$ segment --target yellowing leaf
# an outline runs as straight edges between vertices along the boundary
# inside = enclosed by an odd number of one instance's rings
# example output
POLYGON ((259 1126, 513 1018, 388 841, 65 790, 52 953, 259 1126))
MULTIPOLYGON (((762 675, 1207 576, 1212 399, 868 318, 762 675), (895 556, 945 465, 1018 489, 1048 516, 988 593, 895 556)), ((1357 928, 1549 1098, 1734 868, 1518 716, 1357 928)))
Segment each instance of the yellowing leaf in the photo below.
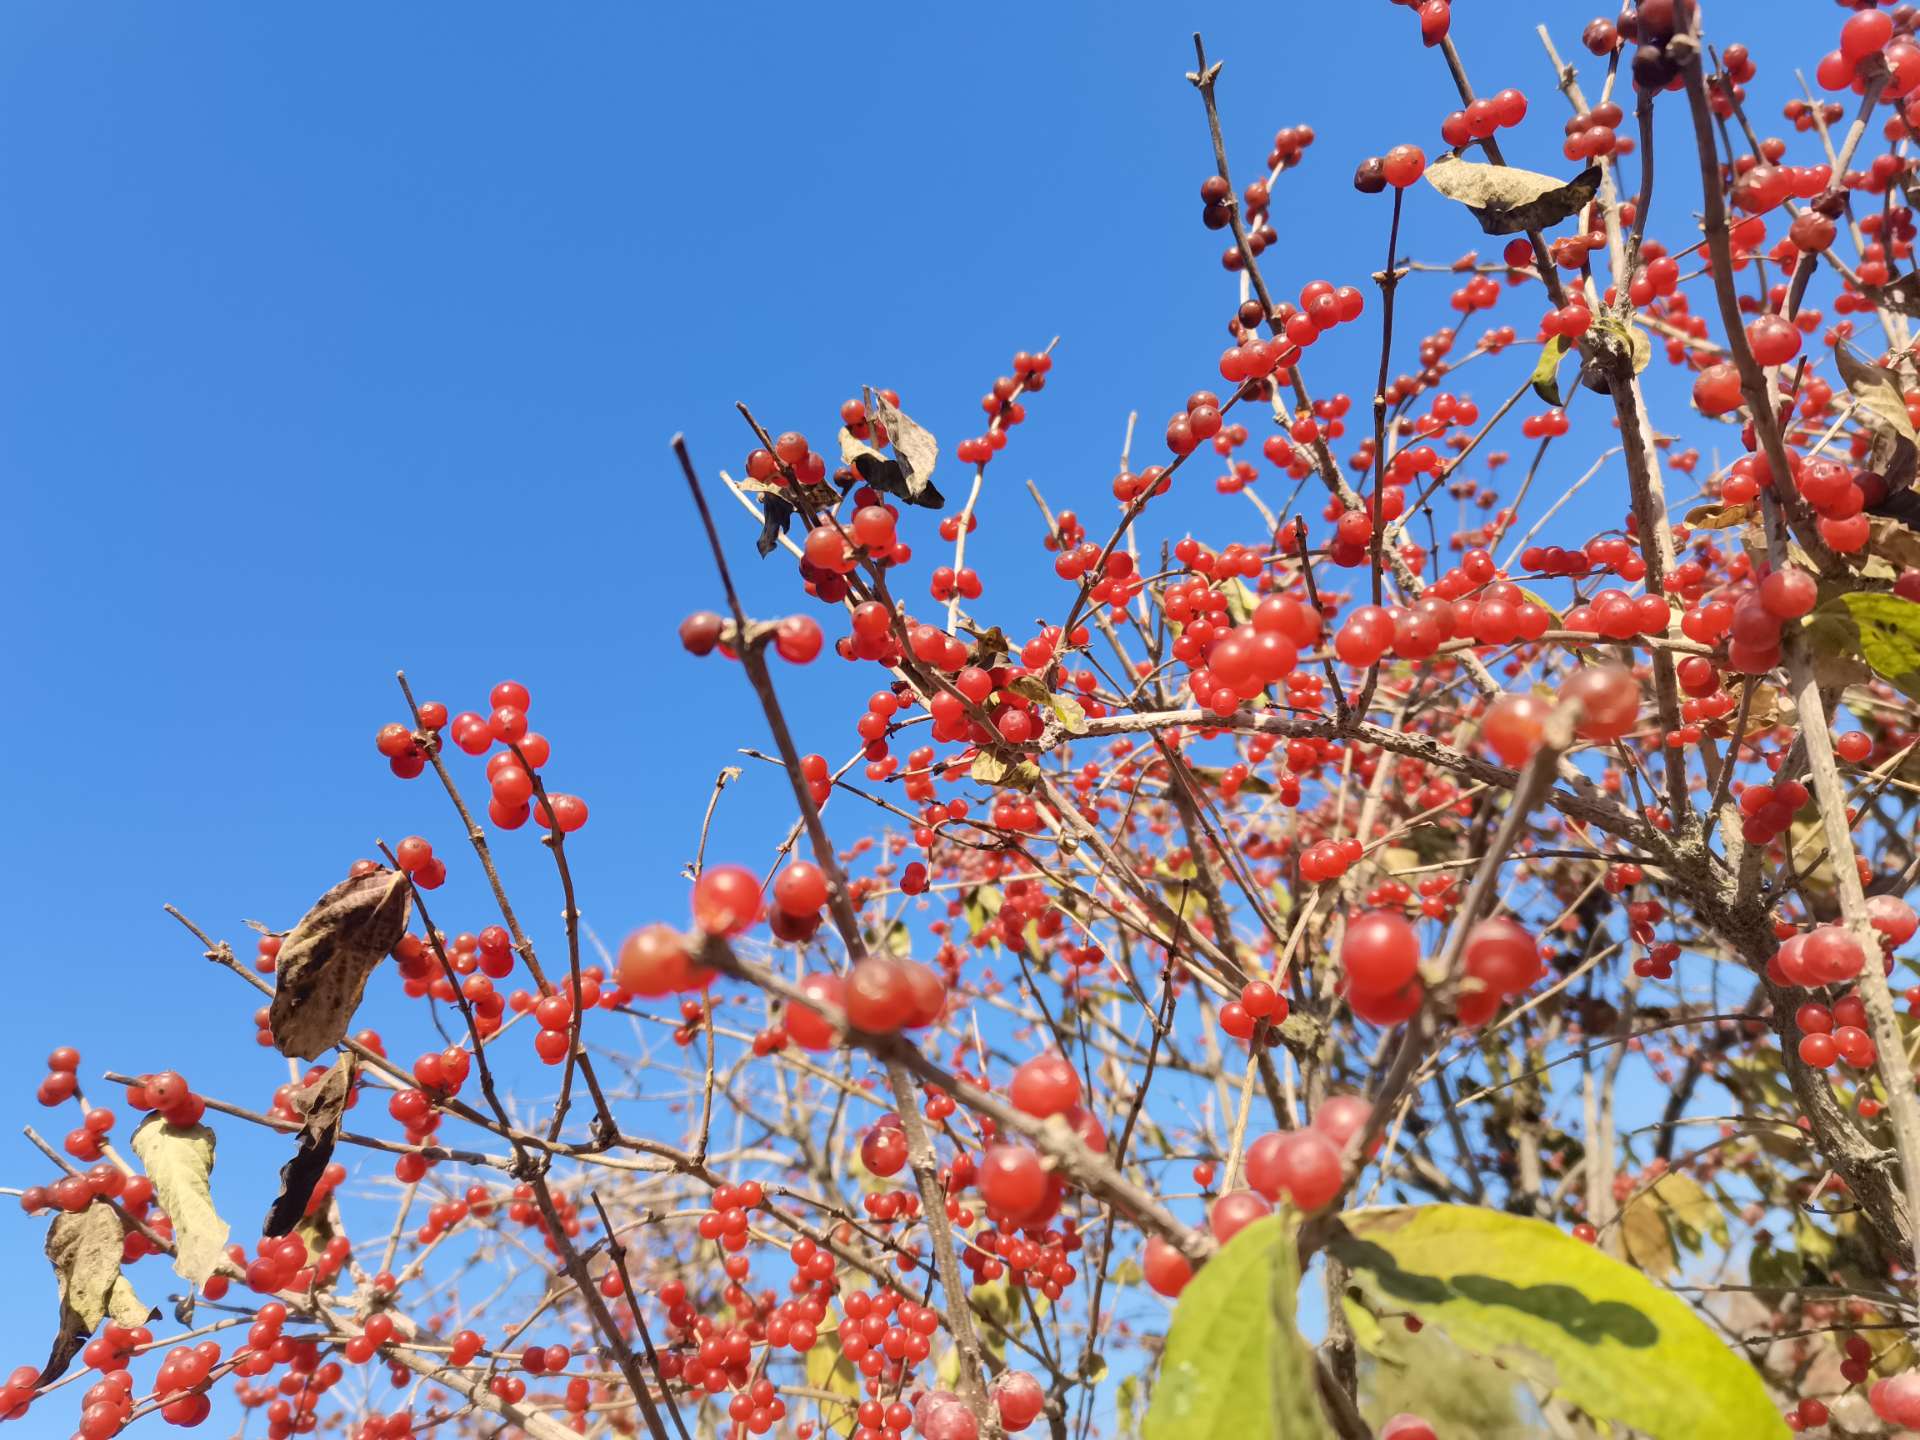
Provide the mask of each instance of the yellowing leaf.
POLYGON ((1619 1220, 1619 1231, 1622 1251, 1628 1261, 1655 1278, 1665 1279, 1677 1271, 1677 1249, 1664 1208, 1648 1190, 1631 1198, 1622 1211, 1619 1220))
POLYGON ((863 1394, 857 1370, 845 1357, 836 1331, 826 1331, 819 1334, 812 1348, 806 1352, 805 1373, 808 1387, 847 1397, 849 1405, 837 1407, 822 1402, 821 1419, 835 1434, 850 1435, 856 1425, 855 1407, 863 1394))
POLYGON ((1546 342, 1531 379, 1532 388, 1538 397, 1549 406, 1560 406, 1562 401, 1558 378, 1559 367, 1567 352, 1568 343, 1563 336, 1553 336, 1546 342))
POLYGON ((156 1113, 141 1123, 132 1136, 131 1145, 153 1182, 157 1200, 172 1221, 175 1244, 174 1270, 197 1287, 226 1263, 225 1248, 230 1231, 213 1206, 209 1181, 215 1158, 215 1132, 203 1125, 176 1128, 156 1113))
POLYGON ((1386 1313, 1413 1313, 1469 1350, 1495 1359, 1598 1419, 1662 1440, 1783 1440, 1789 1434, 1762 1380, 1746 1359, 1729 1349, 1691 1307, 1631 1267, 1541 1221, 1468 1206, 1437 1205, 1353 1211, 1343 1215, 1344 1233, 1331 1246, 1370 1302, 1386 1313))
POLYGON ((1161 1372, 1144 1428, 1145 1440, 1332 1440, 1317 1398, 1315 1367, 1293 1321, 1298 1282, 1295 1230, 1282 1216, 1268 1216, 1246 1227, 1201 1269, 1181 1294, 1168 1331, 1161 1372))

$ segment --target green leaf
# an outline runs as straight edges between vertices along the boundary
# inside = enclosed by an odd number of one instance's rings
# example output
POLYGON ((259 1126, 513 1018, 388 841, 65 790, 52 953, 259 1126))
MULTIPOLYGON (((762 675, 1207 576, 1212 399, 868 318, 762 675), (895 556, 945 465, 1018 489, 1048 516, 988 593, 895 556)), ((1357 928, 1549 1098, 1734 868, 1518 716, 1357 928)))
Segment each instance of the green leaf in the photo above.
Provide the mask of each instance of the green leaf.
POLYGON ((1332 1434, 1319 1407, 1313 1362, 1294 1325, 1294 1304, 1298 1281, 1295 1227, 1279 1215, 1262 1218, 1239 1232, 1188 1284, 1175 1307, 1162 1364, 1144 1431, 1145 1440, 1331 1440, 1332 1434))
POLYGON ((1470 162, 1445 154, 1426 167, 1425 178, 1440 193, 1469 207, 1487 234, 1510 234, 1547 228, 1579 212, 1594 198, 1602 174, 1598 166, 1590 167, 1570 181, 1514 167, 1470 162))
POLYGON ((1344 1216, 1345 1232, 1330 1248, 1350 1269, 1363 1294, 1382 1311, 1414 1314, 1469 1350, 1495 1359, 1593 1416, 1643 1433, 1655 1440, 1769 1440, 1789 1434, 1756 1370, 1726 1346, 1686 1303, 1623 1263, 1543 1222, 1475 1207, 1437 1205, 1354 1211, 1344 1216))
POLYGON ((1920 699, 1920 603, 1885 593, 1854 591, 1836 597, 1850 617, 1858 633, 1861 657, 1874 672, 1912 698, 1920 699))
POLYGON ((1563 403, 1558 380, 1559 367, 1568 350, 1568 344, 1564 336, 1553 336, 1545 344, 1531 379, 1532 389, 1543 402, 1551 406, 1558 406, 1563 403))

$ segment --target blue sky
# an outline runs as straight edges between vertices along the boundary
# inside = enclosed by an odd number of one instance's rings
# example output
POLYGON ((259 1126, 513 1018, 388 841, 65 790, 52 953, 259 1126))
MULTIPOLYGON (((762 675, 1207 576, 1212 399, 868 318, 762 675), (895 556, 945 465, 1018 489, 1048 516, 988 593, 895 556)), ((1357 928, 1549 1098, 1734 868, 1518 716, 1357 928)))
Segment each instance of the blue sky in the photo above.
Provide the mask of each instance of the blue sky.
MULTIPOLYGON (((1035 477, 1054 504, 1101 517, 1128 409, 1152 448, 1164 414, 1211 378, 1233 296, 1196 198, 1212 160, 1187 70, 1196 25, 1228 65, 1220 90, 1237 179, 1251 179, 1277 126, 1312 122, 1319 142, 1279 190, 1276 290, 1317 278, 1362 284, 1382 253, 1385 212, 1346 183, 1356 159, 1410 138, 1433 150, 1451 89, 1403 11, 1360 6, 1032 6, 1007 19, 952 6, 830 12, 797 6, 167 7, 18 0, 0 14, 0 473, 7 514, 0 580, 15 701, 14 819, 0 843, 16 1001, 0 1012, 0 1089, 23 1115, 51 1044, 79 1044, 83 1076, 180 1064, 197 1086, 264 1106, 284 1069, 251 1041, 252 994, 207 969, 160 907, 167 900, 237 941, 246 916, 285 926, 380 835, 458 839, 437 791, 392 780, 371 739, 401 708, 393 671, 456 708, 481 707, 491 682, 519 678, 554 749, 549 783, 586 795, 593 820, 571 848, 587 917, 605 937, 685 908, 684 863, 715 771, 764 736, 735 670, 682 655, 673 622, 720 599, 666 441, 683 429, 704 472, 737 467, 750 442, 731 405, 829 441, 838 403, 863 383, 893 386, 945 446, 979 429, 977 398, 1014 352, 1062 336, 1052 381, 992 474, 981 508, 990 612, 1021 628, 1058 605, 1022 480, 1035 477)), ((1518 162, 1560 169, 1552 76, 1530 28, 1501 5, 1458 4, 1455 30, 1481 89, 1521 85, 1541 116, 1510 149, 1518 162)), ((1810 66, 1838 26, 1834 6, 1747 0, 1738 16, 1775 98, 1785 55, 1810 66)), ((830 658, 784 678, 803 747, 847 754, 858 682, 830 658)), ((761 864, 792 809, 779 777, 759 772, 723 800, 711 854, 761 864)), ((552 947, 559 901, 544 854, 524 832, 500 844, 513 889, 552 947)), ((244 1229, 271 1195, 277 1156, 232 1137, 218 1188, 244 1229)), ((1445 261, 1477 241, 1458 213, 1422 189, 1408 201, 1407 252, 1445 261)), ((1248 535, 1246 506, 1199 483, 1159 520, 1166 534, 1248 535)), ((1366 322, 1323 341, 1317 389, 1364 393, 1378 332, 1366 322)), ((36 1223, 0 1213, 0 1277, 33 1298, 47 1291, 36 1223)), ((751 606, 793 609, 791 571, 729 532, 751 606)), ((43 1354, 52 1298, 0 1314, 7 1363, 43 1354)), ((474 877, 457 867, 435 917, 452 928, 486 923, 474 877)), ((1467 386, 1486 408, 1521 378, 1517 354, 1467 386)), ((1590 7, 1547 5, 1569 56, 1590 7)), ((1447 282, 1431 279, 1412 304, 1436 325, 1447 282)), ((0 1179, 41 1178, 22 1144, 0 1179)))

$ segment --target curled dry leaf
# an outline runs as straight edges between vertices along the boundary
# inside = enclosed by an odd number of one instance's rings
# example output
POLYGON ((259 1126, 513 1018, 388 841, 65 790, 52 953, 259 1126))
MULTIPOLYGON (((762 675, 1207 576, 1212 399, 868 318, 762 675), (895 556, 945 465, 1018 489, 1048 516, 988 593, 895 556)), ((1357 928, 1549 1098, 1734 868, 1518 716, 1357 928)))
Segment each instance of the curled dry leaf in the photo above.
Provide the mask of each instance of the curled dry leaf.
POLYGON ((1837 367, 1848 389, 1871 419, 1911 441, 1915 438, 1915 432, 1898 379, 1892 371, 1862 359, 1849 344, 1842 342, 1835 345, 1834 353, 1837 367))
POLYGON ((788 532, 795 511, 790 501, 778 496, 768 495, 762 498, 762 528, 756 540, 756 551, 763 557, 769 554, 778 546, 780 537, 788 532))
POLYGON ((210 1173, 214 1165, 216 1142, 214 1132, 206 1126, 175 1127, 155 1113, 142 1122, 132 1136, 131 1145, 152 1180, 156 1197, 172 1222, 175 1245, 174 1270, 197 1287, 228 1262, 225 1250, 230 1230, 215 1210, 210 1191, 210 1173))
POLYGON ((295 1092, 291 1101, 303 1120, 296 1152, 281 1169, 281 1188, 264 1222, 262 1234, 282 1237, 292 1231, 304 1216, 315 1189, 331 1158, 347 1103, 351 1094, 357 1059, 351 1052, 342 1051, 331 1068, 316 1083, 295 1092))
POLYGON ((404 936, 411 900, 405 877, 398 872, 379 869, 340 882, 327 891, 285 938, 278 957, 278 982, 270 1012, 270 1026, 276 1048, 283 1054, 312 1060, 345 1037, 373 969, 404 936))
POLYGON ((1914 473, 1917 450, 1915 428, 1906 408, 1905 397, 1899 379, 1892 371, 1863 359, 1843 341, 1834 345, 1835 364, 1863 419, 1876 432, 1872 456, 1873 466, 1885 477, 1890 490, 1899 490, 1909 483, 1914 473))
POLYGON ((59 1327, 47 1362, 37 1382, 43 1386, 62 1375, 104 1317, 128 1328, 144 1324, 155 1314, 142 1304, 121 1271, 124 1240, 124 1225, 112 1205, 97 1199, 79 1213, 59 1213, 52 1221, 45 1242, 45 1252, 56 1273, 60 1303, 59 1327))
POLYGON ((1880 308, 1910 316, 1920 316, 1920 272, 1911 272, 1877 287, 1865 287, 1869 298, 1880 308))
POLYGON ((1577 213, 1593 200, 1602 174, 1597 166, 1590 167, 1570 181, 1514 167, 1477 163, 1443 155, 1425 170, 1425 179, 1442 195, 1468 206, 1486 233, 1495 235, 1543 230, 1577 213))
POLYGON ((933 436, 876 392, 869 392, 868 413, 885 429, 894 455, 889 457, 843 430, 839 438, 843 461, 854 468, 864 482, 909 504, 936 509, 944 507, 944 496, 930 481, 939 450, 933 436))
POLYGON ((1752 505, 1711 502, 1694 507, 1685 514, 1684 523, 1692 529, 1723 529, 1742 525, 1755 513, 1752 505))
POLYGON ((1897 520, 1884 517, 1870 517, 1871 552, 1901 569, 1920 569, 1920 533, 1897 520))

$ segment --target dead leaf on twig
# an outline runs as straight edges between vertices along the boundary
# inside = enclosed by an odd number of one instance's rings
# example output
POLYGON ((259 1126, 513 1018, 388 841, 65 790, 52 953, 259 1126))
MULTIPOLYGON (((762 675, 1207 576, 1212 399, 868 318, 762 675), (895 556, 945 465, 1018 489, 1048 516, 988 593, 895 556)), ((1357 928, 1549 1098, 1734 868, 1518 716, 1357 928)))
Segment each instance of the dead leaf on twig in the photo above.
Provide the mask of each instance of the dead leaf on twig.
POLYGON ((1751 504, 1732 504, 1721 502, 1712 502, 1697 506, 1687 512, 1683 522, 1692 529, 1722 529, 1742 525, 1755 513, 1751 504))
POLYGON ((373 968, 398 944, 405 932, 411 899, 404 874, 379 868, 343 881, 330 888, 285 938, 278 957, 278 982, 270 1012, 270 1027, 276 1048, 283 1054, 312 1060, 345 1037, 373 968))
POLYGON ((1570 181, 1514 167, 1477 163, 1443 155, 1427 168, 1424 178, 1442 195, 1468 206, 1487 234, 1508 234, 1545 229, 1576 214, 1595 198, 1601 175, 1599 167, 1590 167, 1570 181))
POLYGON ((314 1084, 295 1092, 291 1102, 304 1118, 296 1152, 281 1169, 281 1189, 264 1222, 262 1233, 270 1237, 289 1234, 304 1216, 312 1195, 330 1160, 353 1084, 357 1058, 349 1051, 341 1051, 333 1066, 314 1084))
POLYGON ((1910 316, 1920 316, 1920 270, 1896 278, 1881 286, 1864 288, 1869 298, 1880 308, 1910 316))
POLYGON ((142 1304, 121 1271, 125 1228, 117 1212, 104 1200, 95 1200, 82 1211, 55 1215, 45 1239, 45 1252, 55 1271, 60 1301, 59 1327, 48 1360, 37 1381, 41 1387, 60 1377, 105 1317, 129 1328, 143 1324, 157 1314, 142 1304))
POLYGON ((868 415, 884 429, 893 452, 891 457, 857 439, 844 428, 839 435, 843 462, 852 466, 866 484, 912 505, 936 509, 944 507, 944 496, 930 481, 939 451, 933 436, 877 392, 868 391, 868 415))

